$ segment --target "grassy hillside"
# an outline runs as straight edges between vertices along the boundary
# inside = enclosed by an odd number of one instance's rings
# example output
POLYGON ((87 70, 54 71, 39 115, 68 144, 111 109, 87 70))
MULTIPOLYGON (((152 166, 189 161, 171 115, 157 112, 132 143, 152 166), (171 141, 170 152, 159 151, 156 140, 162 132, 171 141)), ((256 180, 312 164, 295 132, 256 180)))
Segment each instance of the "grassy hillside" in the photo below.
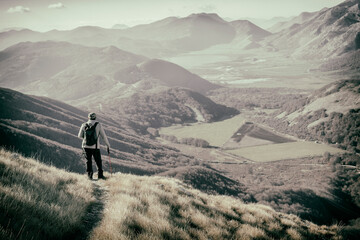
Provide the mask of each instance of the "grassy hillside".
POLYGON ((142 177, 124 174, 115 174, 106 181, 91 182, 82 175, 73 174, 51 167, 43 165, 32 159, 27 159, 17 154, 0 150, 0 157, 0 181, 0 206, 2 214, 0 218, 0 238, 6 239, 83 239, 87 237, 86 232, 90 232, 89 239, 340 239, 338 226, 319 226, 309 222, 300 220, 297 216, 279 213, 267 206, 256 204, 246 204, 231 197, 208 195, 190 188, 179 181, 162 177, 142 177))
MULTIPOLYGON (((27 156, 38 155, 41 161, 55 165, 57 167, 70 169, 70 171, 81 172, 85 171, 84 159, 81 155, 81 140, 77 136, 81 124, 87 120, 87 113, 83 111, 60 102, 46 98, 25 95, 12 90, 0 88, 0 93, 2 97, 0 104, 1 115, 0 116, 0 145, 10 149, 14 149, 27 156)), ((190 158, 173 149, 165 147, 147 138, 133 134, 130 130, 125 119, 121 121, 116 122, 109 118, 100 114, 98 120, 102 123, 108 136, 112 148, 111 155, 114 171, 129 172, 139 174, 152 174, 163 171, 167 171, 169 166, 172 164, 168 159, 176 160, 180 165, 189 163, 190 158)), ((108 168, 105 162, 104 166, 107 171, 108 168)))
POLYGON ((356 152, 360 152, 359 129, 360 126, 358 121, 360 113, 360 82, 357 78, 350 80, 342 80, 329 84, 314 92, 306 98, 295 99, 284 104, 279 110, 268 117, 262 115, 257 117, 257 120, 282 132, 294 135, 300 138, 312 140, 318 140, 326 143, 335 144, 344 149, 356 152))
POLYGON ((96 220, 97 214, 94 212, 91 220, 87 220, 87 216, 89 211, 95 211, 100 205, 94 194, 93 186, 88 182, 85 176, 67 172, 40 163, 32 159, 25 158, 16 153, 7 152, 1 149, 0 156, 0 239, 85 239, 87 230, 92 224, 96 220), (84 221, 88 221, 86 225, 84 221))
POLYGON ((208 98, 197 92, 182 88, 169 88, 171 89, 162 90, 151 94, 144 92, 137 93, 126 99, 122 99, 117 105, 118 111, 136 124, 146 128, 151 127, 157 128, 174 124, 194 122, 201 121, 209 122, 218 121, 230 117, 239 113, 236 109, 217 104, 208 98))

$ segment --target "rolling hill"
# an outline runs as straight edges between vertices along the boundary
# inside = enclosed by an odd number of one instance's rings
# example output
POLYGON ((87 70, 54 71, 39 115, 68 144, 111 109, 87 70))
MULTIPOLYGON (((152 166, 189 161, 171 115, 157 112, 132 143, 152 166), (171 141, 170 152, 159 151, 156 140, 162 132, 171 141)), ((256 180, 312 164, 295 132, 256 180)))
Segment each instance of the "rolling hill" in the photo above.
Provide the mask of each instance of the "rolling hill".
POLYGON ((7 87, 27 93, 47 96, 64 101, 77 101, 83 98, 89 99, 93 94, 98 98, 103 98, 104 92, 111 92, 111 90, 116 89, 116 96, 110 97, 118 97, 131 88, 138 86, 131 85, 143 80, 150 81, 156 86, 167 86, 171 87, 175 86, 187 88, 204 93, 209 90, 220 87, 207 81, 181 67, 166 61, 158 60, 149 60, 144 57, 123 51, 113 46, 101 48, 80 46, 64 42, 56 42, 48 41, 34 43, 28 42, 15 45, 1 52, 0 53, 0 86, 7 87))
POLYGON ((213 84, 202 78, 197 75, 193 74, 185 69, 175 64, 161 60, 154 59, 144 62, 138 66, 144 72, 151 77, 159 80, 165 85, 171 87, 181 87, 190 89, 198 92, 203 94, 211 90, 217 89, 221 87, 219 85, 213 84))
POLYGON ((60 100, 74 100, 102 90, 111 88, 114 85, 113 74, 121 69, 132 66, 147 59, 144 57, 135 55, 118 49, 114 47, 98 48, 93 48, 76 45, 64 42, 56 42, 48 41, 35 43, 27 42, 18 44, 6 49, 0 53, 0 83, 2 87, 7 87, 21 91, 25 93, 47 96, 60 100))

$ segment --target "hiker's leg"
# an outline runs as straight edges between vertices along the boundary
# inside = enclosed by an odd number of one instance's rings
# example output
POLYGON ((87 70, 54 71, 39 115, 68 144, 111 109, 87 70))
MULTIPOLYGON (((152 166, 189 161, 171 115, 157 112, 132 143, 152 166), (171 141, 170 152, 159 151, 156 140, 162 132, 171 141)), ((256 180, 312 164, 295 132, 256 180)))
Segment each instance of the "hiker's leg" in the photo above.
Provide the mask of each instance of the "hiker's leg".
POLYGON ((87 161, 86 162, 86 170, 88 174, 88 177, 91 178, 92 178, 93 173, 92 162, 93 149, 84 148, 85 157, 87 161))
POLYGON ((98 177, 101 178, 103 177, 102 161, 101 156, 100 149, 95 149, 94 152, 94 158, 97 166, 98 172, 98 177))

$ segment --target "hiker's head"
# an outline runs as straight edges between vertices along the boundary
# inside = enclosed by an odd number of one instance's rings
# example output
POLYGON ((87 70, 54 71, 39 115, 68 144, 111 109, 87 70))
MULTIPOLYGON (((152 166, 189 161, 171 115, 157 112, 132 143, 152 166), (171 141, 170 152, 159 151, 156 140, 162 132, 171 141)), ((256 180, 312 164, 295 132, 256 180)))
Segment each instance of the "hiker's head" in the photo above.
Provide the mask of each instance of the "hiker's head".
POLYGON ((88 116, 88 118, 91 120, 95 120, 96 118, 96 114, 92 112, 93 113, 89 113, 88 116))

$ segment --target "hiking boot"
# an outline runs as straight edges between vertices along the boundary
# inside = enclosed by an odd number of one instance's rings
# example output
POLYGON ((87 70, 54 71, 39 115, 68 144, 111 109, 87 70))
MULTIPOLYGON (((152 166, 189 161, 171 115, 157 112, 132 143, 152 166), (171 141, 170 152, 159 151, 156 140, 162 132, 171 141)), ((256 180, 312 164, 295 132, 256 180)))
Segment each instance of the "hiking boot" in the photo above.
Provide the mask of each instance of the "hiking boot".
POLYGON ((102 175, 98 176, 98 179, 106 180, 106 177, 102 175))
POLYGON ((88 177, 91 181, 93 178, 93 172, 88 172, 88 177))

